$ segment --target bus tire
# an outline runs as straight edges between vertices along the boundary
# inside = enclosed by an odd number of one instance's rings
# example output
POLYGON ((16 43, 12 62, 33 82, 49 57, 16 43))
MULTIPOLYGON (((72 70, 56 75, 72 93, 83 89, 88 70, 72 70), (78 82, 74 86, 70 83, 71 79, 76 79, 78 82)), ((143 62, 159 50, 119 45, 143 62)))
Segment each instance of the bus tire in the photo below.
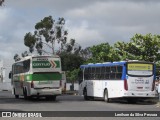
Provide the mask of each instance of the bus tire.
POLYGON ((87 100, 89 99, 87 95, 87 90, 85 88, 83 92, 84 96, 84 99, 87 100))
POLYGON ((15 95, 15 98, 18 99, 19 97, 19 95, 15 95))
POLYGON ((16 99, 20 98, 19 97, 19 95, 16 95, 15 88, 14 89, 14 94, 16 99))
POLYGON ((104 91, 104 101, 108 103, 109 101, 108 94, 108 90, 106 88, 104 91))
POLYGON ((127 99, 127 102, 130 104, 136 104, 138 102, 134 99, 132 98, 128 98, 130 99, 127 99))
POLYGON ((25 89, 24 87, 23 91, 23 95, 25 100, 27 100, 28 99, 26 87, 25 89))

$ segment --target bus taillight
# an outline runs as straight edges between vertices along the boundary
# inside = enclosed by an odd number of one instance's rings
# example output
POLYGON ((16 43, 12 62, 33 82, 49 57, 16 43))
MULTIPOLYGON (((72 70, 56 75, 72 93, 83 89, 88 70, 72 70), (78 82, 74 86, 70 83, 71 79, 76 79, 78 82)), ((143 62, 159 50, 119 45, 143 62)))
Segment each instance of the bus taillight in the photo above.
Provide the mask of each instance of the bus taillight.
POLYGON ((155 87, 155 80, 153 80, 152 87, 152 91, 154 91, 155 87))
POLYGON ((60 87, 62 87, 62 80, 60 80, 60 87))
POLYGON ((31 81, 31 88, 34 88, 34 83, 35 82, 31 81))
POLYGON ((65 81, 64 87, 64 91, 66 91, 66 83, 65 81))
POLYGON ((124 79, 124 88, 127 92, 128 88, 128 84, 126 79, 124 79))

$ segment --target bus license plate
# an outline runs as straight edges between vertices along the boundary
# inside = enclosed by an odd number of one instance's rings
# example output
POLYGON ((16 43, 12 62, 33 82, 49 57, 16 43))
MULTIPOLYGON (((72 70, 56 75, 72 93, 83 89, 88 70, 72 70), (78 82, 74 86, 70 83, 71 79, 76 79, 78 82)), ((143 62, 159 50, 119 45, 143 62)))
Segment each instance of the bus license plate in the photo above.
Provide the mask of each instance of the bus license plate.
POLYGON ((49 81, 39 81, 39 83, 40 85, 45 84, 51 84, 53 82, 49 81))

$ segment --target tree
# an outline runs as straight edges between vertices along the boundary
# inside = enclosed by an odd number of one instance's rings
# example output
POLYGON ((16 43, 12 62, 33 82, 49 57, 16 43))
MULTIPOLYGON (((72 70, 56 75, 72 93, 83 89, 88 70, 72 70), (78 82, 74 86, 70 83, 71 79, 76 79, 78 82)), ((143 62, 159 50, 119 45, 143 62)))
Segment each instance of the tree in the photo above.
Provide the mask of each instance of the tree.
POLYGON ((66 71, 67 81, 74 82, 77 80, 78 80, 78 74, 80 65, 84 63, 84 60, 82 56, 80 55, 81 51, 81 46, 77 43, 76 43, 75 39, 71 39, 69 43, 63 44, 61 44, 61 48, 59 52, 58 50, 58 54, 61 58, 62 68, 63 71, 66 71))
POLYGON ((78 74, 80 70, 79 68, 77 69, 75 69, 71 71, 67 71, 66 74, 68 82, 69 81, 74 82, 78 80, 78 74))
POLYGON ((119 42, 116 43, 115 46, 116 49, 121 59, 121 60, 128 59, 133 59, 147 61, 154 62, 158 62, 160 59, 160 35, 155 35, 149 34, 143 35, 139 34, 135 34, 131 39, 129 43, 119 42))
POLYGON ((85 49, 81 49, 80 52, 80 56, 85 60, 83 61, 88 61, 86 60, 91 59, 92 55, 92 53, 90 49, 90 47, 86 47, 85 49))
POLYGON ((26 50, 24 53, 23 52, 21 56, 24 57, 28 56, 28 52, 26 50))
POLYGON ((57 51, 58 54, 62 53, 66 52, 64 53, 78 54, 79 54, 79 53, 81 50, 81 46, 77 43, 76 43, 75 39, 70 39, 70 41, 68 44, 67 41, 64 45, 64 43, 61 43, 61 47, 59 51, 57 51))
MULTIPOLYGON (((75 39, 71 39, 68 43, 67 41, 67 37, 68 33, 64 28, 65 22, 64 18, 59 18, 57 22, 51 17, 53 16, 48 16, 50 17, 46 17, 39 22, 35 24, 35 30, 33 34, 31 32, 27 33, 26 34, 24 37, 24 42, 25 46, 29 47, 29 50, 31 53, 36 49, 40 55, 44 52, 46 53, 55 54, 59 55, 61 58, 62 69, 63 71, 67 71, 67 78, 69 78, 69 80, 72 80, 76 77, 73 77, 75 73, 75 69, 78 69, 81 64, 83 63, 83 59, 79 54, 81 50, 81 46, 77 43, 76 43, 75 39), (60 48, 59 50, 55 52, 55 45, 56 43, 60 44, 60 48), (51 48, 52 52, 47 52, 44 50, 44 46, 46 46, 49 48, 51 48)), ((22 57, 26 55, 28 55, 28 53, 27 52, 22 54, 22 57)))
POLYGON ((107 62, 107 61, 109 62, 114 61, 118 61, 120 59, 116 51, 113 47, 108 44, 110 43, 103 43, 101 44, 92 46, 91 48, 90 46, 90 49, 92 56, 89 60, 88 58, 88 62, 96 63, 99 62, 107 62))
POLYGON ((26 35, 24 37, 24 42, 25 46, 29 47, 29 51, 32 53, 34 51, 34 47, 36 42, 36 38, 34 34, 33 36, 31 32, 28 33, 26 33, 26 35))
POLYGON ((17 54, 15 54, 14 57, 15 62, 21 60, 20 56, 17 54))
POLYGON ((30 32, 25 35, 24 39, 24 43, 28 48, 29 46, 30 52, 33 52, 35 47, 39 54, 42 54, 42 52, 46 52, 47 51, 43 50, 44 46, 45 45, 51 49, 53 51, 47 53, 55 54, 55 45, 56 41, 58 43, 66 44, 67 40, 67 34, 68 34, 66 30, 64 30, 65 20, 64 18, 59 18, 57 22, 51 17, 53 16, 48 16, 41 20, 40 22, 36 23, 35 28, 34 34, 30 33, 30 32))
POLYGON ((84 63, 84 61, 82 57, 77 54, 73 54, 69 53, 68 54, 64 52, 60 54, 61 59, 62 63, 62 70, 67 71, 71 71, 80 67, 80 65, 84 63))
POLYGON ((84 63, 84 60, 82 56, 80 56, 81 48, 81 46, 77 43, 76 43, 75 39, 71 39, 70 42, 69 42, 65 44, 61 44, 61 48, 60 51, 56 51, 58 52, 57 54, 61 57, 62 69, 64 71, 66 71, 67 81, 75 82, 78 78, 78 74, 80 65, 84 63))

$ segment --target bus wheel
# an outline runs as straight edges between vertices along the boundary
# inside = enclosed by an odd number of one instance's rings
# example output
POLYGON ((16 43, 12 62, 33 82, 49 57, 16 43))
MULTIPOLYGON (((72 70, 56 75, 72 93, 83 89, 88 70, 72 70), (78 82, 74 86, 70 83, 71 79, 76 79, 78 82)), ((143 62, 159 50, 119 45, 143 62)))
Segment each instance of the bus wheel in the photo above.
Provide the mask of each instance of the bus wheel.
POLYGON ((108 90, 106 89, 104 92, 104 100, 105 102, 109 102, 108 94, 108 90))
POLYGON ((135 99, 131 98, 126 100, 128 101, 127 102, 130 104, 136 104, 137 102, 135 99))
POLYGON ((88 90, 84 89, 84 99, 87 100, 88 100, 87 91, 88 90))
POLYGON ((15 98, 18 99, 19 97, 19 95, 15 95, 15 98))
POLYGON ((23 90, 23 95, 25 100, 29 99, 28 98, 27 95, 27 91, 25 87, 23 90))

